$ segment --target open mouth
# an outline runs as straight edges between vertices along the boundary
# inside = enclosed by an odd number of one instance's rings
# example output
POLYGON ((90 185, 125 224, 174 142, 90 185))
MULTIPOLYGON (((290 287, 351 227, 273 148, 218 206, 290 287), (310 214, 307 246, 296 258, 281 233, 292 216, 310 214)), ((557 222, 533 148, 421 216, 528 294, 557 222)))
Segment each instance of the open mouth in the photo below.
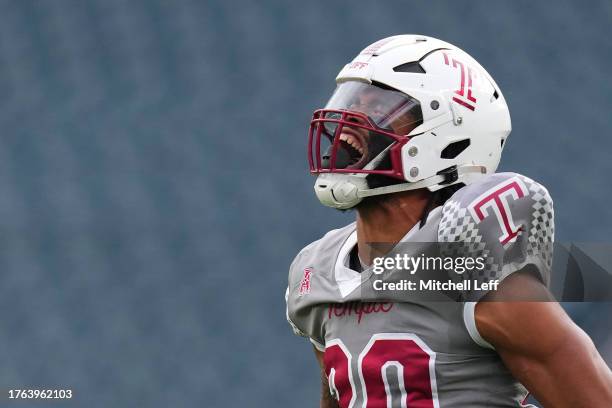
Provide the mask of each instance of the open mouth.
POLYGON ((340 136, 340 140, 346 144, 347 144, 349 148, 356 151, 360 154, 363 155, 364 153, 364 149, 360 140, 356 137, 351 134, 346 133, 342 133, 340 136))
POLYGON ((347 132, 343 132, 340 136, 340 146, 348 156, 348 161, 347 168, 354 168, 359 166, 365 160, 367 152, 367 145, 361 136, 356 133, 351 131, 347 132))
POLYGON ((363 168, 367 163, 370 151, 369 140, 370 132, 366 130, 358 128, 348 124, 343 125, 334 144, 334 137, 338 134, 338 130, 335 124, 326 124, 324 128, 324 133, 328 144, 321 156, 321 164, 323 168, 338 169, 353 169, 358 170, 363 168), (335 157, 331 158, 334 151, 334 145, 336 145, 335 157))

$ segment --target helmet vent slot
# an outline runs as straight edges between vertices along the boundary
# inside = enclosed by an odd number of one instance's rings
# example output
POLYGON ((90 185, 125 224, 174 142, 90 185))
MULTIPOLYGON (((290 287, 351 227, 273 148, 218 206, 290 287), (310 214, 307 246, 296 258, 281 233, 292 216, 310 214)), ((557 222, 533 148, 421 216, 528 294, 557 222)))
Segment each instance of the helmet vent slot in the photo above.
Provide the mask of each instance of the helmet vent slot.
POLYGON ((425 74, 426 72, 423 68, 419 63, 419 62, 414 61, 416 62, 411 62, 402 64, 393 68, 393 72, 397 72, 416 73, 425 74))
POLYGON ((466 149, 470 146, 470 139, 464 139, 459 141, 451 143, 442 150, 441 155, 441 159, 454 159, 466 149))
POLYGON ((499 94, 497 90, 495 89, 494 93, 493 94, 494 99, 496 99, 496 101, 499 97, 499 94))

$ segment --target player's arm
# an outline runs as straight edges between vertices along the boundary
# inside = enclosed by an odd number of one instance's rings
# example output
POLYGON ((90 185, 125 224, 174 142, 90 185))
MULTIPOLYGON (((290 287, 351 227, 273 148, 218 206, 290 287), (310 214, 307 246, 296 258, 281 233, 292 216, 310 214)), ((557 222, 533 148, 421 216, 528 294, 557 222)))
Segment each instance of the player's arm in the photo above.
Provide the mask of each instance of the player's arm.
POLYGON ((493 345, 513 375, 546 407, 562 408, 567 407, 577 408, 612 407, 612 373, 595 348, 591 340, 580 328, 576 326, 555 301, 544 302, 520 301, 520 297, 527 295, 529 299, 551 299, 547 289, 531 274, 519 272, 507 278, 496 293, 491 292, 486 300, 519 299, 519 301, 481 301, 476 306, 475 313, 476 325, 481 336, 493 345))
POLYGON ((325 354, 313 347, 317 360, 321 369, 321 397, 320 408, 339 408, 336 400, 330 395, 329 388, 328 379, 325 373, 324 363, 323 359, 325 354))

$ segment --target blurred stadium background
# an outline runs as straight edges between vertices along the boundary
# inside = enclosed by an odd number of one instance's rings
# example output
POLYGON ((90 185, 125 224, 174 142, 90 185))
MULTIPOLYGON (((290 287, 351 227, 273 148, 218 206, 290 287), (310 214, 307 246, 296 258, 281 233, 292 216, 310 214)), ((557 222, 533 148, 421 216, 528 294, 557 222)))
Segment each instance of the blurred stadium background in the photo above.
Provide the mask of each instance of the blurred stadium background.
MULTIPOLYGON (((368 2, 311 0, 306 2, 194 0, 0 1, 0 362, 0 405, 9 406, 5 391, 10 388, 47 387, 73 388, 75 399, 43 406, 116 407, 226 407, 315 406, 319 388, 317 367, 308 344, 292 335, 283 315, 287 267, 296 251, 331 227, 347 223, 351 217, 321 207, 314 196, 305 158, 306 127, 313 109, 322 105, 331 93, 336 72, 365 45, 385 36, 400 33, 421 33, 445 39, 466 49, 494 75, 510 104, 514 127, 501 168, 521 172, 547 185, 555 199, 558 241, 608 241, 612 225, 610 206, 612 82, 609 77, 612 58, 611 1, 501 1, 497 2, 405 1, 368 2)), ((610 305, 568 305, 575 319, 591 334, 609 363, 612 359, 610 305)))

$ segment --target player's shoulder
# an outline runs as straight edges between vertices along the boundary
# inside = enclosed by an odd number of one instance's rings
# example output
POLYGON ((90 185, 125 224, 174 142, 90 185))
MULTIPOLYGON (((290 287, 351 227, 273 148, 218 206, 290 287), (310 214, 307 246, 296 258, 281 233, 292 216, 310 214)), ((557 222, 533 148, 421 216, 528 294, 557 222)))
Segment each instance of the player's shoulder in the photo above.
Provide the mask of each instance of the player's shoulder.
POLYGON ((481 257, 485 259, 486 271, 478 271, 478 276, 483 276, 489 279, 503 279, 513 273, 529 265, 534 266, 544 284, 548 284, 552 265, 554 234, 554 219, 553 202, 546 188, 541 184, 525 176, 515 173, 497 173, 481 177, 479 180, 460 189, 446 201, 443 207, 438 230, 438 242, 450 244, 443 247, 446 252, 469 257, 481 257))
POLYGON ((475 229, 480 230, 481 235, 499 235, 500 244, 505 245, 509 242, 513 242, 520 230, 529 234, 542 233, 552 236, 554 212, 553 207, 553 201, 547 189, 540 183, 520 174, 511 172, 503 172, 483 176, 472 183, 456 191, 443 205, 441 219, 438 232, 440 241, 462 241, 469 238, 475 229))
POLYGON ((353 223, 342 228, 331 230, 320 238, 305 246, 297 255, 289 267, 288 285, 285 296, 287 307, 287 318, 295 333, 304 336, 309 337, 320 350, 324 341, 317 319, 320 314, 319 304, 328 303, 335 298, 337 291, 331 276, 337 256, 342 246, 355 230, 355 224, 353 223))
POLYGON ((467 207, 478 199, 485 200, 489 197, 493 198, 501 196, 510 195, 514 198, 514 201, 525 202, 531 199, 539 200, 544 199, 552 202, 549 192, 542 184, 528 177, 518 173, 510 172, 500 172, 480 177, 474 182, 456 191, 447 202, 447 204, 454 203, 467 207))
MULTIPOLYGON (((329 231, 320 238, 310 243, 300 250, 291 264, 289 274, 290 281, 292 281, 292 276, 301 275, 305 268, 311 268, 316 264, 331 262, 335 257, 339 249, 346 240, 355 230, 355 224, 354 222, 338 229, 333 229, 329 231)), ((327 268, 316 268, 322 270, 330 270, 327 268)))

